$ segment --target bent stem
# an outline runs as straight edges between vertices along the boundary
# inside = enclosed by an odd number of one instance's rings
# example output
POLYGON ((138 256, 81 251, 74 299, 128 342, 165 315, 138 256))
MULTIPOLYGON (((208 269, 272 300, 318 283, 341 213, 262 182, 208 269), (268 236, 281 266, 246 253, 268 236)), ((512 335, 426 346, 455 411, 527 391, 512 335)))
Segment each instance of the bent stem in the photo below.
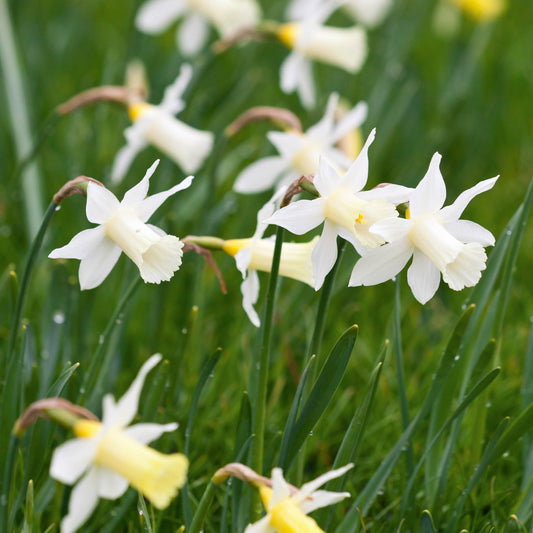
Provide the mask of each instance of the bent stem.
POLYGON ((57 208, 57 204, 52 200, 46 211, 40 227, 36 236, 33 241, 25 267, 20 288, 18 292, 15 308, 14 318, 11 327, 7 354, 5 362, 8 366, 14 351, 19 328, 24 304, 31 276, 36 259, 41 247, 44 236, 52 216, 57 208))
MULTIPOLYGON (((252 469, 259 473, 263 471, 264 438, 265 428, 266 402, 270 357, 271 347, 272 325, 276 291, 284 231, 282 227, 277 227, 276 237, 265 307, 262 323, 262 337, 260 350, 259 373, 259 377, 257 386, 255 419, 254 430, 255 437, 253 446, 252 463, 252 469)), ((258 515, 260 512, 260 505, 253 505, 252 510, 253 514, 258 515)), ((258 496, 255 503, 259 503, 258 496)))

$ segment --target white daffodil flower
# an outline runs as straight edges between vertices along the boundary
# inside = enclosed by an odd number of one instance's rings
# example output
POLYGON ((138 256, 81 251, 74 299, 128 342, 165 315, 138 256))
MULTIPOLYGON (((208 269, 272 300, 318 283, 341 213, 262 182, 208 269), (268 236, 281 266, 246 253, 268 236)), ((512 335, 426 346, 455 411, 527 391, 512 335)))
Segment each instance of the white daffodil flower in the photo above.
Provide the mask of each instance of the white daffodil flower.
POLYGON ((441 156, 435 152, 426 174, 413 192, 410 199, 408 219, 388 218, 377 222, 370 228, 371 232, 389 243, 366 253, 354 266, 349 286, 373 285, 389 280, 398 274, 412 256, 413 260, 408 272, 408 283, 416 299, 424 305, 435 293, 440 283, 440 276, 454 291, 475 285, 480 279, 482 270, 486 268, 486 255, 484 247, 494 245, 494 237, 490 232, 474 222, 458 219, 470 201, 479 194, 492 188, 498 177, 485 180, 460 194, 452 205, 442 208, 446 195, 445 183, 439 168, 441 156))
MULTIPOLYGON (((276 202, 284 192, 284 188, 258 211, 256 229, 253 238, 226 240, 221 248, 227 253, 235 258, 237 268, 242 274, 241 292, 243 297, 243 307, 252 324, 256 327, 260 327, 260 319, 254 308, 259 296, 259 279, 257 271, 271 272, 271 268, 275 242, 275 238, 262 239, 266 226, 265 219, 272 215, 276 207, 276 202)), ((314 287, 314 281, 312 269, 311 256, 319 238, 316 238, 307 243, 283 243, 280 260, 279 275, 300 281, 314 287)))
POLYGON ((246 194, 260 192, 268 189, 277 183, 279 187, 288 185, 302 175, 314 174, 317 170, 320 156, 324 157, 329 163, 341 172, 345 172, 353 160, 335 146, 344 136, 353 130, 360 127, 367 117, 367 104, 361 101, 347 113, 337 122, 334 117, 338 105, 339 97, 337 93, 332 93, 329 98, 325 114, 323 118, 304 133, 271 131, 266 136, 276 148, 280 155, 262 158, 248 166, 238 175, 233 188, 237 192, 246 194))
POLYGON ((307 13, 305 17, 298 21, 283 24, 278 28, 277 33, 279 40, 292 50, 281 66, 280 75, 280 86, 283 92, 288 93, 297 92, 303 105, 309 109, 315 105, 315 92, 312 71, 311 59, 337 66, 351 73, 357 72, 362 66, 366 58, 367 51, 365 31, 361 27, 339 28, 322 25, 332 12, 339 6, 339 2, 334 0, 326 2, 307 13))
POLYGON ((366 184, 368 173, 368 148, 375 138, 375 129, 369 136, 361 152, 345 174, 341 178, 337 173, 324 159, 320 160, 319 168, 314 180, 314 184, 321 197, 311 200, 300 200, 281 209, 266 220, 267 223, 281 226, 296 234, 304 234, 324 222, 322 234, 312 254, 313 272, 315 280, 315 290, 319 290, 337 258, 337 235, 347 240, 362 254, 363 247, 373 248, 385 242, 383 238, 369 231, 370 226, 379 220, 398 215, 394 205, 407 201, 412 189, 396 185, 388 185, 368 191, 361 191, 366 184))
POLYGON ((179 76, 165 91, 162 102, 158 106, 141 101, 131 103, 128 108, 129 115, 133 124, 123 132, 128 142, 116 155, 111 174, 112 181, 118 183, 123 179, 133 160, 140 151, 150 144, 154 146, 173 160, 187 173, 197 172, 211 151, 214 140, 213 133, 190 127, 173 116, 183 110, 185 106, 181 98, 192 76, 192 67, 186 64, 181 67, 179 76))
POLYGON ((59 446, 53 454, 50 471, 53 478, 69 485, 76 484, 71 494, 68 513, 61 522, 61 533, 71 533, 78 529, 88 518, 94 509, 99 498, 115 499, 123 495, 129 485, 141 492, 158 508, 166 508, 185 482, 189 462, 183 454, 177 453, 168 455, 160 453, 145 445, 167 432, 174 431, 177 427, 176 423, 165 424, 143 423, 128 426, 136 415, 141 391, 147 374, 161 359, 161 355, 155 354, 144 364, 128 390, 117 403, 111 394, 104 396, 102 423, 81 419, 75 423, 73 430, 77 437, 59 446))
POLYGON ((53 258, 69 258, 80 259, 79 277, 81 289, 91 289, 101 284, 108 275, 117 261, 122 251, 136 264, 144 281, 148 283, 158 283, 169 280, 181 265, 183 244, 178 237, 166 234, 158 228, 146 223, 159 206, 169 197, 179 191, 188 188, 192 182, 193 176, 188 177, 167 191, 146 197, 150 179, 158 164, 158 159, 147 171, 143 179, 125 194, 121 202, 105 187, 89 182, 87 189, 86 215, 89 221, 99 225, 95 228, 85 230, 78 234, 66 245, 51 252, 48 257, 53 258))
POLYGON ((177 32, 176 39, 180 50, 184 55, 189 56, 196 54, 202 49, 208 39, 209 24, 213 25, 222 37, 228 37, 244 28, 255 26, 259 21, 261 13, 258 5, 255 0, 149 0, 140 7, 135 20, 135 25, 142 32, 149 34, 157 34, 163 32, 179 18, 184 18, 177 32))
POLYGON ((334 470, 320 476, 314 480, 303 485, 296 493, 292 492, 290 487, 285 480, 281 468, 272 469, 272 488, 262 485, 259 488, 260 495, 267 512, 265 516, 257 522, 247 526, 244 533, 293 533, 298 532, 323 533, 322 529, 317 525, 316 521, 307 515, 317 509, 338 503, 351 495, 347 492, 334 492, 317 489, 329 481, 343 475, 352 468, 354 464, 349 464, 339 469, 334 470))

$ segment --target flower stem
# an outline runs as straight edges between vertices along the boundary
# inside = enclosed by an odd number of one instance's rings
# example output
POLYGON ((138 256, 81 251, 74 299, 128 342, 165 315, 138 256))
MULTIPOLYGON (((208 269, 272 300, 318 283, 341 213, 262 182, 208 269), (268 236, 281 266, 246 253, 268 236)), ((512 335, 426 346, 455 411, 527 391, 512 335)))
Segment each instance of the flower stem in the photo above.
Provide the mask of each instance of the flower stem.
MULTIPOLYGON (((271 347, 272 325, 277 284, 279 268, 283 239, 283 227, 277 227, 276 238, 271 271, 262 322, 262 334, 260 352, 259 371, 259 376, 256 393, 254 428, 254 435, 252 461, 252 467, 257 473, 261 474, 263 470, 264 438, 265 430, 266 401, 271 347)), ((254 509, 258 506, 253 506, 254 509)))
MULTIPOLYGON (((402 420, 402 425, 404 432, 410 423, 410 418, 408 410, 408 404, 405 386, 403 363, 402 336, 401 335, 401 311, 400 288, 400 282, 398 278, 396 281, 395 294, 394 325, 394 335, 395 359, 400 400, 400 405, 402 420)), ((414 457, 411 443, 409 442, 405 456, 408 478, 414 470, 414 457)))
POLYGON ((190 533, 198 533, 200 532, 209 508, 212 502, 216 486, 211 479, 205 490, 199 503, 190 526, 187 531, 190 533))
POLYGON ((52 201, 46 211, 38 232, 33 241, 25 267, 20 288, 18 292, 15 308, 14 316, 11 328, 7 354, 6 361, 6 368, 9 363, 13 354, 20 325, 21 318, 27 292, 32 271, 46 231, 52 216, 56 210, 57 204, 52 201))
POLYGON ((17 447, 19 439, 13 436, 10 439, 6 458, 2 489, 0 496, 0 533, 12 530, 8 526, 8 513, 9 491, 17 447))

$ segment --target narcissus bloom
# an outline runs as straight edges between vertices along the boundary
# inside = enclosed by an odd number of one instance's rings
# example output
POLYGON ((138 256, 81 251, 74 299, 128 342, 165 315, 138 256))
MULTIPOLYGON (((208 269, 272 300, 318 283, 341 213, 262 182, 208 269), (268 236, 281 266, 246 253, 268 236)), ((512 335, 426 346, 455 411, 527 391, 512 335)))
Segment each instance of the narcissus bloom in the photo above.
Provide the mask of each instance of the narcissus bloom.
POLYGON ((121 496, 130 485, 145 495, 159 509, 166 508, 185 482, 189 462, 183 454, 177 453, 168 455, 160 453, 146 446, 165 432, 174 431, 178 425, 174 423, 167 424, 143 423, 128 426, 136 415, 142 386, 149 371, 162 359, 159 354, 151 357, 142 367, 129 389, 117 403, 111 394, 104 397, 102 423, 81 419, 75 423, 73 430, 77 438, 60 445, 53 454, 50 473, 53 478, 69 485, 77 483, 71 494, 68 513, 61 522, 61 533, 70 533, 79 528, 89 517, 100 498, 115 499, 121 496))
POLYGON ((177 41, 180 51, 185 55, 193 55, 200 51, 206 42, 210 23, 214 26, 222 37, 228 37, 244 28, 256 26, 260 18, 260 10, 256 0, 149 0, 142 5, 137 14, 135 22, 137 28, 144 33, 155 34, 163 32, 179 18, 184 17, 177 34, 177 41))
POLYGON ((307 515, 317 509, 337 503, 350 496, 349 492, 337 492, 316 490, 321 486, 331 480, 344 475, 354 464, 349 464, 344 467, 327 473, 303 485, 295 494, 291 489, 283 477, 282 469, 278 468, 272 469, 272 489, 264 484, 258 488, 267 513, 262 519, 246 528, 245 533, 323 533, 322 529, 317 525, 316 521, 307 515))
POLYGON ((89 182, 87 189, 86 215, 90 222, 100 224, 95 228, 87 229, 78 234, 66 245, 51 252, 48 257, 53 258, 69 258, 80 259, 79 277, 81 289, 91 289, 101 284, 108 275, 117 261, 122 251, 136 264, 144 281, 150 283, 158 283, 169 280, 181 265, 183 244, 178 237, 166 234, 158 228, 146 223, 159 206, 169 197, 179 191, 188 188, 192 182, 193 176, 188 177, 167 191, 146 197, 150 179, 158 164, 158 159, 147 171, 143 179, 125 194, 121 202, 105 187, 89 182))
POLYGON ((373 248, 385 242, 383 238, 369 231, 372 224, 384 218, 398 216, 394 205, 408 200, 411 189, 396 185, 388 185, 368 191, 361 191, 366 184, 368 173, 368 148, 373 141, 375 134, 373 129, 361 152, 345 174, 341 178, 337 173, 324 159, 320 159, 320 165, 314 180, 314 184, 321 197, 311 200, 300 200, 281 209, 266 220, 267 223, 281 226, 296 234, 303 234, 324 222, 323 232, 312 254, 313 272, 315 279, 315 289, 318 290, 322 285, 326 276, 334 265, 337 257, 337 235, 348 240, 361 255, 363 247, 373 248))
POLYGON ((166 89, 162 102, 158 106, 141 101, 129 103, 128 111, 133 124, 125 130, 124 134, 128 143, 118 151, 111 174, 113 182, 120 182, 123 178, 139 151, 151 144, 173 160, 187 173, 192 173, 199 169, 212 149, 214 136, 211 132, 198 130, 178 120, 174 115, 183 110, 185 106, 181 97, 187 86, 192 76, 192 67, 186 64, 182 66, 180 73, 172 85, 166 89))
MULTIPOLYGON (((275 210, 276 195, 258 212, 256 229, 253 238, 226 240, 221 248, 227 253, 235 258, 237 267, 242 274, 243 280, 241 287, 241 291, 243 298, 243 307, 250 320, 256 327, 260 327, 260 319, 254 307, 259 295, 259 280, 257 271, 271 272, 271 268, 275 242, 274 238, 266 239, 261 238, 268 224, 264 222, 275 210)), ((314 281, 312 269, 311 256, 319 238, 316 238, 307 243, 283 243, 280 261, 279 274, 305 283, 313 287, 314 281)))
POLYGON ((505 9, 506 5, 505 0, 452 0, 452 2, 463 10, 466 14, 475 19, 480 21, 491 20, 501 15, 505 9))
POLYGON ((369 230, 389 243, 368 252, 355 264, 349 284, 353 286, 378 284, 396 276, 412 256, 413 260, 408 272, 408 282, 416 299, 425 304, 435 293, 440 283, 440 276, 454 291, 475 285, 486 267, 486 255, 484 247, 494 245, 494 237, 488 230, 471 221, 459 219, 469 202, 477 195, 492 188, 498 177, 485 180, 460 194, 452 205, 442 208, 446 195, 445 184, 439 168, 441 157, 437 152, 432 158, 428 171, 411 195, 408 219, 388 218, 375 223, 369 230))
POLYGON ((266 135, 281 155, 262 158, 248 166, 239 174, 234 185, 234 190, 241 193, 254 193, 270 189, 276 182, 280 186, 287 185, 302 175, 313 174, 317 171, 321 154, 327 161, 341 172, 345 172, 353 160, 335 146, 344 136, 361 125, 367 117, 367 106, 365 102, 360 102, 343 116, 340 120, 336 121, 335 116, 339 98, 338 94, 334 93, 329 97, 325 115, 319 122, 310 128, 304 133, 271 131, 266 135))
POLYGON ((281 66, 280 75, 280 87, 286 93, 297 92, 303 105, 311 108, 315 102, 315 93, 311 67, 311 59, 337 66, 351 73, 357 72, 362 66, 366 58, 367 51, 365 31, 360 27, 341 28, 322 25, 338 6, 338 2, 332 1, 314 9, 301 20, 280 25, 277 33, 279 40, 292 50, 281 66))

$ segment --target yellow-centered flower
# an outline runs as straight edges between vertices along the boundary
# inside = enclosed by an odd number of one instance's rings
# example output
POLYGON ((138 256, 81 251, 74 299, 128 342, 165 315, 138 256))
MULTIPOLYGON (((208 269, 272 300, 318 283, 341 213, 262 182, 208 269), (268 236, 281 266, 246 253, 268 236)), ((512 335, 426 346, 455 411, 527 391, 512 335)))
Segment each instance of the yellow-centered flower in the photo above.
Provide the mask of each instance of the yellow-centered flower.
POLYGON ((318 488, 330 480, 341 476, 354 466, 350 463, 344 467, 327 473, 310 482, 306 483, 298 490, 294 492, 284 479, 280 468, 273 468, 272 473, 272 488, 262 484, 258 489, 267 514, 262 519, 246 528, 245 533, 324 533, 315 520, 307 515, 316 509, 336 503, 351 495, 346 492, 317 491, 318 488))
POLYGON ((188 461, 184 454, 176 453, 166 455, 146 446, 165 432, 174 431, 177 427, 176 423, 164 424, 144 423, 128 426, 136 414, 141 390, 147 373, 161 360, 161 355, 153 355, 142 367, 133 383, 121 399, 117 403, 110 394, 104 398, 102 423, 81 419, 72 427, 76 438, 61 445, 54 452, 50 472, 52 477, 67 484, 76 484, 71 495, 68 514, 61 522, 61 533, 70 533, 79 528, 91 514, 99 498, 116 499, 124 493, 129 485, 141 492, 158 508, 166 508, 186 481, 188 461))

